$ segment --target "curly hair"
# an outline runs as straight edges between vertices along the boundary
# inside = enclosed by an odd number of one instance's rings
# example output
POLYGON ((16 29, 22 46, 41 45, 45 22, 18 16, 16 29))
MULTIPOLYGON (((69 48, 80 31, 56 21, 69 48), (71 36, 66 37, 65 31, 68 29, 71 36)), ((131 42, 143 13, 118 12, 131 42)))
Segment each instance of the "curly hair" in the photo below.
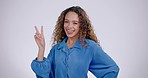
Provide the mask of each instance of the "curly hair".
POLYGON ((87 45, 85 43, 85 39, 89 39, 94 41, 99 44, 100 44, 99 41, 96 36, 93 29, 93 26, 92 26, 88 16, 86 13, 81 7, 77 6, 73 6, 71 7, 66 9, 62 12, 58 18, 58 20, 57 20, 53 34, 53 39, 52 37, 53 41, 53 44, 51 45, 54 45, 60 42, 66 37, 67 37, 67 36, 64 30, 64 23, 65 17, 68 12, 76 12, 74 13, 78 14, 79 19, 80 21, 80 25, 79 38, 82 46, 83 46, 87 45))

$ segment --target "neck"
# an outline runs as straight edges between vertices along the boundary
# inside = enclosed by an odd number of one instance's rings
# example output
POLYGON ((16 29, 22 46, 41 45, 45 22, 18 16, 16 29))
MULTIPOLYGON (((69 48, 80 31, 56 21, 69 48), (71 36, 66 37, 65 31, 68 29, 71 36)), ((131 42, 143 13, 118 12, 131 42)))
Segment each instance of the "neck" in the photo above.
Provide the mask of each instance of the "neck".
POLYGON ((78 38, 68 38, 67 43, 68 48, 72 47, 74 45, 78 38))

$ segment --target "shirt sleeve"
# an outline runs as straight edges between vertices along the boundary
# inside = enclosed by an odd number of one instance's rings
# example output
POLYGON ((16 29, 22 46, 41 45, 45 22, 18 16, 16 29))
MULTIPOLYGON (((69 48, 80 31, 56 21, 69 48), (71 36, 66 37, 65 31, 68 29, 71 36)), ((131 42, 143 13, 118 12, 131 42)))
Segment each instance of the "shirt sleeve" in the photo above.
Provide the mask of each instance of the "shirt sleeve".
POLYGON ((44 57, 43 61, 39 61, 36 59, 33 60, 31 64, 31 67, 34 72, 35 73, 37 78, 50 78, 49 75, 50 77, 50 73, 52 70, 52 65, 54 53, 54 51, 55 50, 51 49, 50 53, 49 53, 47 58, 44 57))
POLYGON ((112 58, 104 52, 100 46, 98 45, 94 45, 93 47, 93 51, 92 49, 93 53, 92 60, 89 67, 89 71, 93 73, 97 78, 117 78, 118 72, 119 72, 119 68, 112 58))

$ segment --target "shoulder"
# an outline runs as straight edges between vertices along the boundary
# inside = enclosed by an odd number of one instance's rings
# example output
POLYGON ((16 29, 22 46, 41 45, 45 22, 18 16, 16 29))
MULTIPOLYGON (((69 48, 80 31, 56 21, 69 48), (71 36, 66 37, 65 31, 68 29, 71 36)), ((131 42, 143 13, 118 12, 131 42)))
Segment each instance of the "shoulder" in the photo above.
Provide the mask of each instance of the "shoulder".
POLYGON ((56 44, 53 46, 52 47, 53 50, 57 50, 62 48, 65 47, 65 44, 63 40, 62 42, 60 42, 56 44))
POLYGON ((63 41, 62 39, 62 41, 58 43, 53 46, 52 45, 52 49, 58 49, 62 48, 66 46, 66 42, 65 41, 67 40, 67 36, 66 39, 65 37, 63 41))
POLYGON ((100 45, 101 44, 96 43, 95 41, 88 39, 86 39, 86 44, 88 44, 88 48, 91 50, 99 50, 97 51, 103 50, 100 45))
POLYGON ((90 46, 101 46, 99 44, 92 40, 88 39, 84 40, 86 41, 86 45, 87 44, 90 46))
POLYGON ((52 50, 58 49, 58 48, 60 45, 60 43, 53 45, 51 49, 52 50))
POLYGON ((55 53, 58 48, 59 44, 56 44, 52 46, 48 55, 48 59, 50 56, 54 56, 55 53))

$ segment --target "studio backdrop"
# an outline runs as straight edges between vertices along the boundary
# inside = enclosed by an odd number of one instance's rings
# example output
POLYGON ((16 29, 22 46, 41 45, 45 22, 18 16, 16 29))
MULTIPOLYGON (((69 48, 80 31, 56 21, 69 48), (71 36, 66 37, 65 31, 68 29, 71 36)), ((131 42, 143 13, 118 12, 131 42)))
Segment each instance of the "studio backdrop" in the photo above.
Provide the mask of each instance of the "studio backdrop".
MULTIPOLYGON (((101 45, 105 52, 111 56, 116 62, 120 66, 120 70, 118 78, 148 78, 147 70, 148 62, 148 33, 148 0, 0 0, 0 78, 35 78, 35 74, 31 69, 30 65, 32 61, 37 55, 38 48, 35 42, 34 37, 35 32, 34 25, 39 27, 42 25, 44 28, 44 32, 46 43, 46 47, 45 56, 47 56, 51 48, 51 41, 52 33, 58 17, 63 10, 71 6, 75 6, 76 5, 80 6, 85 9, 89 17, 94 28, 96 34, 101 43, 101 45)), ((89 72, 88 74, 89 78, 96 78, 89 72)))

